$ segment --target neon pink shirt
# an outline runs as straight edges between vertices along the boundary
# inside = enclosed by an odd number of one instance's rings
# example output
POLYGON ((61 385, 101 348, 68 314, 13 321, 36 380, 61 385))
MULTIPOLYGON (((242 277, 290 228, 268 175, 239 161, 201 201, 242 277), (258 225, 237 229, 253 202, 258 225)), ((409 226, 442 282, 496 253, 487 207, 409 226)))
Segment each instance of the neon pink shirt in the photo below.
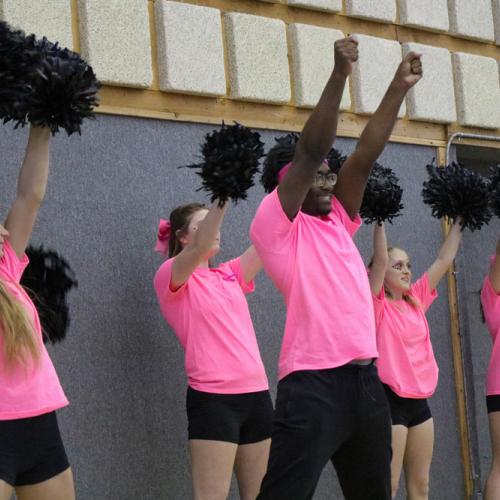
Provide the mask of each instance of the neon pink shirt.
POLYGON ((40 349, 40 358, 38 364, 28 363, 24 365, 18 364, 7 367, 5 358, 3 337, 0 333, 0 420, 11 420, 36 416, 50 412, 65 406, 68 404, 53 365, 43 343, 41 327, 38 314, 32 301, 19 283, 24 270, 29 262, 26 254, 19 260, 9 241, 4 240, 4 254, 0 261, 0 278, 5 287, 12 295, 25 309, 33 325, 40 349))
POLYGON ((492 350, 487 375, 487 382, 486 387, 487 395, 496 395, 500 394, 500 337, 498 333, 500 329, 500 294, 496 293, 493 287, 489 276, 486 276, 483 285, 481 293, 481 301, 487 326, 493 342, 492 350))
POLYGON ((276 189, 261 202, 251 226, 250 235, 267 273, 283 296, 287 307, 285 330, 279 361, 279 379, 295 371, 334 368, 348 363, 354 359, 365 359, 377 357, 375 326, 371 294, 365 267, 352 238, 362 222, 358 217, 352 221, 337 198, 332 198, 332 210, 328 216, 318 217, 299 212, 293 221, 289 220, 282 207, 276 189))
POLYGON ((404 300, 390 300, 386 298, 383 287, 378 296, 373 297, 376 324, 377 328, 377 344, 379 355, 377 366, 380 379, 401 397, 418 399, 430 397, 436 389, 438 378, 438 368, 431 343, 429 328, 425 313, 437 296, 437 290, 430 290, 428 274, 426 273, 411 286, 409 294, 421 307, 416 308, 404 300))
POLYGON ((166 320, 177 336, 185 351, 185 365, 189 386, 196 390, 213 393, 236 394, 267 390, 269 386, 259 351, 245 294, 254 291, 253 282, 245 283, 241 270, 239 258, 227 262, 216 268, 197 268, 186 282, 174 292, 170 288, 173 257, 164 262, 155 275, 154 284, 161 310, 166 320))

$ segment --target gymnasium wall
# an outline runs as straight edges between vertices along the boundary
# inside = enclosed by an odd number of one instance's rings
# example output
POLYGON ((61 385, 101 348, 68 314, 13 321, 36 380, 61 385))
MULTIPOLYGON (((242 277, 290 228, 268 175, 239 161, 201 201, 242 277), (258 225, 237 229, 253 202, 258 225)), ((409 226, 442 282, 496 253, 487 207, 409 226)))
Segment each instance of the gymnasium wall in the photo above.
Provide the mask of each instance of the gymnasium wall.
MULTIPOLYGON (((76 272, 80 287, 69 295, 72 323, 66 342, 49 349, 71 404, 60 412, 61 427, 75 475, 79 500, 187 500, 190 496, 190 485, 185 408, 186 384, 181 347, 161 317, 152 285, 153 276, 162 259, 153 250, 158 219, 178 204, 205 198, 195 191, 200 182, 192 170, 176 168, 197 160, 198 145, 211 126, 154 120, 99 116, 96 121, 88 123, 82 137, 57 137, 53 143, 51 172, 48 192, 31 241, 59 250, 76 272)), ((463 496, 463 479, 451 347, 446 282, 439 286, 440 297, 428 312, 436 355, 441 371, 439 389, 430 402, 436 421, 436 448, 431 477, 431 499, 454 500, 463 496)), ((380 160, 397 172, 404 189, 405 214, 388 228, 389 240, 409 250, 418 276, 431 263, 442 240, 441 224, 432 218, 420 198, 421 184, 425 177, 425 165, 436 153, 432 147, 389 144, 380 160)), ((257 290, 249 299, 264 362, 275 394, 277 361, 284 320, 284 307, 281 299, 263 272, 257 279, 257 290)), ((250 191, 249 200, 230 209, 222 231, 222 260, 238 255, 249 244, 247 230, 264 191, 258 185, 250 191)), ((3 179, 0 190, 0 214, 5 214, 14 194, 15 181, 25 145, 26 131, 0 127, 3 179)), ((327 466, 314 499, 342 498, 332 469, 327 466)), ((356 240, 367 262, 371 253, 371 227, 362 227, 356 240)), ((340 138, 336 144, 345 152, 351 151, 355 141, 340 138)), ((268 147, 277 133, 262 131, 268 147)), ((231 499, 238 498, 234 487, 231 499)))

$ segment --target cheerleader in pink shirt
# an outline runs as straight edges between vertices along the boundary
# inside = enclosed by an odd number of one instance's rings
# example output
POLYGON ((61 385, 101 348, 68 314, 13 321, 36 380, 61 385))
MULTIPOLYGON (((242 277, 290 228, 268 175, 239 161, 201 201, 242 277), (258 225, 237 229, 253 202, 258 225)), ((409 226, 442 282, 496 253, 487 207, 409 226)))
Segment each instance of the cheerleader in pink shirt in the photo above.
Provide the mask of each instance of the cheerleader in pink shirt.
POLYGON ((68 404, 54 368, 43 342, 39 316, 32 301, 20 285, 20 279, 28 263, 25 251, 46 189, 49 167, 49 129, 32 127, 26 153, 18 181, 17 195, 5 221, 5 226, 0 226, 0 500, 10 500, 14 489, 19 500, 71 500, 75 498, 72 474, 60 435, 55 411, 68 404))
POLYGON ((456 221, 453 225, 434 262, 420 278, 412 284, 411 260, 405 251, 397 247, 388 247, 383 223, 374 227, 374 255, 370 267, 369 280, 373 296, 379 356, 377 361, 378 373, 384 385, 391 409, 393 454, 391 466, 392 497, 396 495, 402 468, 404 464, 408 499, 428 499, 429 481, 429 472, 432 458, 434 435, 433 421, 427 400, 435 391, 438 379, 438 369, 431 344, 429 328, 425 313, 437 296, 436 287, 455 258, 461 238, 460 222, 456 221))
POLYGON ((169 256, 156 273, 154 284, 161 310, 185 350, 185 364, 188 380, 186 407, 188 419, 189 448, 191 459, 194 499, 224 499, 228 496, 233 468, 237 477, 241 500, 255 500, 268 460, 273 411, 264 367, 260 355, 245 295, 253 290, 253 278, 261 268, 261 262, 252 246, 239 257, 211 269, 208 261, 219 252, 220 229, 227 206, 219 207, 217 200, 210 208, 195 203, 178 207, 172 211, 169 221, 161 221, 158 236, 157 250, 169 256))
POLYGON ((500 496, 500 342, 499 338, 500 320, 500 239, 496 248, 496 253, 492 258, 489 272, 484 281, 481 293, 481 303, 486 323, 492 339, 493 344, 487 377, 487 394, 486 398, 493 458, 490 471, 485 488, 485 500, 498 500, 500 496))

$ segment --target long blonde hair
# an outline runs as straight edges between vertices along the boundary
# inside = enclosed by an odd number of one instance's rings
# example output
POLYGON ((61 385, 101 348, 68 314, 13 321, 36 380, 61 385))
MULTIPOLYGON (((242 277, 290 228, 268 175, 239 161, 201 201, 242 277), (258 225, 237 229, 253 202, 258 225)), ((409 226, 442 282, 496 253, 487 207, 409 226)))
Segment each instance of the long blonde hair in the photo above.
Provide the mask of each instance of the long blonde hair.
POLYGON ((0 318, 1 334, 3 335, 4 349, 7 364, 12 365, 15 363, 25 363, 30 360, 37 362, 40 356, 40 348, 35 333, 34 327, 21 303, 13 297, 4 284, 0 279, 0 318))

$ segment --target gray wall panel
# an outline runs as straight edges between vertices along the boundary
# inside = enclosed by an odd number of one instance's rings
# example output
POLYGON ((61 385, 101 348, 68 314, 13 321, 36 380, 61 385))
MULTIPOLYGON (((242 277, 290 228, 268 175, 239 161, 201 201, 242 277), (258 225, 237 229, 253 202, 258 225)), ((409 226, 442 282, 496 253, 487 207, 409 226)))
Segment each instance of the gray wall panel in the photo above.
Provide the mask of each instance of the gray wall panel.
MULTIPOLYGON (((189 499, 190 487, 184 403, 186 386, 181 347, 160 316, 151 281, 161 258, 152 251, 158 218, 180 203, 205 199, 203 194, 194 192, 200 182, 192 171, 175 167, 195 161, 199 143, 211 126, 107 116, 86 125, 83 137, 57 137, 53 144, 52 168, 48 194, 33 235, 33 243, 42 242, 64 254, 76 272, 81 286, 70 296, 72 327, 67 340, 50 351, 72 406, 60 412, 61 427, 75 473, 79 500, 189 499)), ((438 391, 431 404, 436 420, 436 450, 432 471, 431 498, 442 500, 461 498, 463 485, 449 334, 449 319, 446 284, 440 286, 440 296, 428 315, 441 374, 438 391)), ((441 240, 441 226, 421 203, 420 192, 425 163, 434 156, 434 149, 404 145, 390 145, 383 154, 382 162, 398 171, 405 189, 406 214, 389 229, 389 239, 410 251, 418 275, 432 262, 441 240)), ((276 384, 276 367, 285 313, 281 298, 263 273, 257 278, 257 290, 249 300, 273 395, 276 384)), ((230 209, 222 233, 222 259, 236 255, 248 246, 248 227, 262 194, 260 187, 252 188, 248 201, 230 209)), ((13 195, 16 174, 22 155, 26 133, 1 127, 0 136, 4 173, 0 199, 0 209, 4 215, 13 195)), ((326 468, 314 499, 341 498, 341 494, 330 466, 326 468)), ((356 240, 368 260, 371 243, 371 228, 363 228, 356 240)), ((347 152, 353 148, 354 140, 340 140, 338 144, 347 152)), ((276 133, 263 131, 264 138, 269 146, 276 133)), ((238 498, 233 484, 231 498, 238 498)))

